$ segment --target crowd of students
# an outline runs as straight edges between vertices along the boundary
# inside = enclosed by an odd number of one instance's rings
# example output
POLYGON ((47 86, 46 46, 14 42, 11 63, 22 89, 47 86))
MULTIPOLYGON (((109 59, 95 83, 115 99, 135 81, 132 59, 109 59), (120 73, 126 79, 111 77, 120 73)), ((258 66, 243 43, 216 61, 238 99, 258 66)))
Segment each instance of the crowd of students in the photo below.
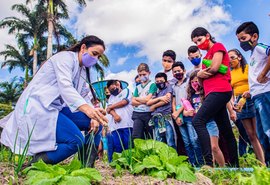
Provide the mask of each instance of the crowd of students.
POLYGON ((235 49, 227 50, 223 44, 215 41, 211 34, 204 27, 198 27, 191 32, 191 39, 196 45, 188 47, 188 58, 195 68, 186 72, 185 65, 181 62, 176 60, 176 55, 174 51, 170 50, 165 51, 162 56, 162 65, 164 70, 154 75, 154 81, 150 80, 151 71, 146 63, 141 63, 137 68, 138 75, 135 79, 136 87, 133 93, 127 88, 123 89, 119 80, 109 80, 107 84, 108 93, 106 94, 108 99, 107 106, 107 115, 109 122, 109 135, 110 144, 108 154, 111 162, 113 152, 119 152, 132 146, 132 141, 137 138, 146 139, 152 138, 165 143, 179 151, 179 145, 183 145, 190 162, 194 166, 208 165, 212 166, 217 165, 221 167, 225 165, 239 167, 238 156, 243 154, 247 151, 246 147, 247 143, 251 144, 257 159, 264 165, 268 165, 270 161, 270 71, 270 47, 258 42, 259 36, 259 30, 253 22, 245 22, 236 29, 236 38, 240 41, 240 46, 245 52, 251 51, 250 59, 246 60, 239 50, 235 49), (231 121, 238 127, 241 137, 238 144, 233 133, 231 121), (200 50, 206 50, 206 55, 202 56, 200 50), (178 142, 180 137, 183 142, 178 142))

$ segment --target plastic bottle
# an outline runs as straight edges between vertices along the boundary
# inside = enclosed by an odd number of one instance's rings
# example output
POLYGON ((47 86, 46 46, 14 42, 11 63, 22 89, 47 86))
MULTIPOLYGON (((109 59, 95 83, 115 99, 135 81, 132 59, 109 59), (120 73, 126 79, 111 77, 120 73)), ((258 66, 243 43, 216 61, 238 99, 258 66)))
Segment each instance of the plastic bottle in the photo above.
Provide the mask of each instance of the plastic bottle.
POLYGON ((185 110, 187 111, 194 110, 194 109, 191 104, 187 99, 183 98, 181 98, 181 101, 185 110))
MULTIPOLYGON (((217 71, 223 74, 226 74, 228 70, 228 67, 222 64, 221 63, 219 70, 217 71)), ((208 67, 212 64, 212 60, 203 59, 202 63, 207 67, 208 67)))
POLYGON ((244 106, 246 102, 246 98, 242 97, 238 102, 236 106, 237 108, 236 112, 237 110, 237 112, 241 112, 243 107, 244 106))
POLYGON ((103 147, 104 150, 108 150, 108 141, 107 137, 102 137, 103 147))

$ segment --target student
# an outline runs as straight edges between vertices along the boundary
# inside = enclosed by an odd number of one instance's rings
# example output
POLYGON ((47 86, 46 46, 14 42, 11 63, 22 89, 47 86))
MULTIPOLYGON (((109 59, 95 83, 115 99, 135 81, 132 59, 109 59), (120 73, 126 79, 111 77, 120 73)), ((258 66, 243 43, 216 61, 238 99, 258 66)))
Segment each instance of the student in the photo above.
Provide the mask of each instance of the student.
MULTIPOLYGON (((197 113, 201 105, 204 98, 204 94, 203 89, 199 83, 197 75, 198 71, 199 70, 197 70, 192 73, 191 73, 188 85, 187 92, 187 100, 192 103, 191 104, 193 107, 195 111, 186 111, 184 110, 183 114, 186 116, 191 116, 187 118, 191 119, 187 122, 192 122, 192 119, 189 118, 192 118, 197 113)), ((224 167, 225 165, 225 160, 223 154, 220 149, 219 144, 219 132, 218 128, 216 124, 213 120, 210 120, 206 125, 207 130, 210 136, 210 137, 212 152, 214 159, 213 161, 215 161, 218 163, 219 167, 224 167)), ((194 127, 191 124, 192 128, 194 127)))
MULTIPOLYGON (((106 110, 108 114, 111 114, 113 119, 110 119, 109 125, 109 129, 111 133, 111 137, 113 144, 113 152, 121 153, 122 151, 131 147, 131 137, 133 124, 133 120, 131 118, 133 108, 131 104, 131 94, 128 88, 122 89, 120 85, 118 80, 109 80, 107 83, 107 87, 109 90, 111 95, 108 101, 108 105, 106 110)), ((108 153, 108 154, 109 162, 112 158, 113 153, 109 152, 108 153)))
POLYGON ((192 73, 197 70, 201 70, 202 66, 201 59, 202 55, 198 47, 194 45, 195 46, 190 46, 188 49, 188 58, 194 67, 192 68, 194 69, 192 69, 186 73, 186 78, 187 76, 188 80, 191 74, 192 73))
POLYGON ((135 79, 133 80, 135 80, 135 84, 136 86, 141 84, 141 83, 139 75, 136 75, 135 79))
POLYGON ((177 109, 176 107, 181 105, 181 107, 183 107, 182 105, 181 98, 186 98, 187 96, 188 79, 186 78, 185 77, 185 68, 182 62, 177 62, 173 64, 172 69, 174 76, 178 81, 173 87, 173 100, 172 107, 173 111, 172 115, 178 126, 183 140, 186 152, 189 158, 190 163, 194 166, 200 166, 203 164, 203 160, 201 150, 197 139, 198 139, 197 135, 192 125, 191 120, 193 120, 188 118, 190 117, 184 117, 183 121, 180 117, 180 114, 184 113, 183 112, 183 108, 177 109))
MULTIPOLYGON (((270 79, 269 81, 270 75, 269 71, 270 69, 270 47, 264 44, 258 43, 259 35, 259 31, 257 26, 252 22, 246 22, 237 27, 236 34, 238 39, 240 43, 241 48, 245 51, 251 50, 250 62, 249 67, 248 74, 248 78, 250 93, 256 109, 257 133, 259 139, 264 149, 265 155, 265 159, 269 166, 270 158, 270 121, 269 123, 270 115, 270 79)), ((246 93, 244 97, 248 98, 250 94, 246 93)))
POLYGON ((175 137, 176 135, 174 130, 173 123, 171 115, 172 109, 172 103, 171 105, 172 95, 173 91, 171 86, 168 82, 167 79, 167 75, 164 73, 157 73, 155 77, 155 82, 158 89, 157 91, 152 98, 147 103, 148 106, 152 106, 149 109, 153 111, 151 121, 150 119, 149 125, 153 125, 154 126, 155 138, 157 141, 161 141, 166 143, 169 144, 167 145, 176 149, 176 141, 175 137))
POLYGON ((220 132, 226 141, 229 153, 230 161, 230 165, 238 167, 239 166, 236 141, 234 136, 227 111, 226 105, 230 100, 232 96, 232 89, 230 83, 230 69, 227 70, 226 74, 222 74, 217 71, 222 63, 229 68, 229 59, 228 54, 224 46, 220 43, 216 43, 213 39, 209 32, 205 28, 199 27, 192 31, 191 36, 192 41, 197 45, 199 49, 208 51, 204 59, 212 60, 212 63, 207 69, 205 65, 202 66, 202 70, 199 71, 197 75, 200 81, 202 82, 205 93, 205 99, 202 104, 201 107, 193 119, 193 125, 198 135, 206 165, 213 166, 211 146, 209 134, 206 128, 206 124, 209 120, 214 119, 218 127, 220 132))
POLYGON ((87 73, 89 68, 97 63, 98 59, 103 53, 105 49, 104 41, 95 36, 87 36, 78 43, 66 51, 59 52, 47 60, 35 75, 31 82, 24 91, 20 97, 13 112, 7 122, 1 136, 1 143, 10 148, 15 154, 21 154, 29 139, 30 139, 27 155, 34 155, 32 163, 40 159, 47 163, 54 164, 59 162, 74 154, 84 146, 85 139, 80 130, 89 131, 89 126, 93 130, 98 130, 100 123, 106 124, 107 120, 104 115, 106 113, 105 110, 99 108, 95 109, 88 104, 82 96, 82 86, 79 84, 80 78, 87 79, 91 79, 87 73), (31 136, 28 134, 33 131, 31 136))
POLYGON ((148 123, 151 118, 151 113, 150 108, 146 103, 151 99, 153 95, 157 90, 157 88, 155 84, 149 79, 150 73, 150 71, 148 65, 144 63, 142 63, 138 66, 137 70, 141 83, 140 85, 136 86, 132 99, 132 105, 134 106, 134 110, 132 116, 134 123, 132 135, 133 140, 134 139, 139 138, 144 139, 149 138, 153 138, 153 132, 151 127, 149 127, 148 123))
POLYGON ((253 147, 254 152, 258 160, 262 162, 264 164, 265 160, 264 159, 264 155, 263 150, 259 141, 256 133, 256 129, 255 110, 254 103, 251 98, 246 94, 249 94, 248 75, 248 65, 244 57, 240 52, 240 51, 236 49, 233 49, 228 52, 230 59, 230 65, 232 70, 231 73, 231 78, 232 76, 231 84, 233 89, 234 95, 234 99, 236 100, 236 104, 243 96, 247 97, 246 99, 246 103, 241 108, 241 110, 239 110, 240 106, 236 108, 234 105, 234 108, 237 112, 237 119, 241 120, 246 131, 248 135, 250 141, 253 147))
POLYGON ((172 66, 175 62, 176 58, 176 53, 172 50, 165 50, 167 51, 163 52, 162 59, 163 72, 167 75, 168 82, 173 85, 177 80, 173 77, 172 70, 172 66))

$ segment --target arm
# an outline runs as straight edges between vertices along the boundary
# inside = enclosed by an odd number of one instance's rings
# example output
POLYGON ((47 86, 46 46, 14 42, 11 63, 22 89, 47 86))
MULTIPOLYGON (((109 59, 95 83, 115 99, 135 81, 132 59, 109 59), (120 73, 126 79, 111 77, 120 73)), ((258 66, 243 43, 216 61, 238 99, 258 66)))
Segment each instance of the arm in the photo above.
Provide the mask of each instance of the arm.
POLYGON ((125 99, 121 100, 121 101, 116 103, 109 106, 108 105, 107 111, 109 114, 111 110, 124 107, 125 106, 129 103, 126 99, 125 99))
POLYGON ((137 97, 132 97, 132 106, 138 106, 142 104, 143 103, 140 103, 137 99, 137 97))
POLYGON ((161 97, 155 97, 157 98, 153 98, 149 100, 146 104, 146 105, 150 106, 159 102, 160 100, 161 102, 161 97))
POLYGON ((223 52, 219 51, 215 53, 214 54, 212 59, 212 63, 210 67, 209 68, 208 72, 212 74, 213 74, 217 73, 219 69, 221 64, 222 64, 223 54, 224 56, 223 52))
POLYGON ((269 79, 269 78, 265 76, 268 74, 268 73, 270 69, 270 56, 268 56, 267 62, 265 66, 257 78, 257 81, 260 83, 265 83, 270 80, 269 79))
POLYGON ((229 112, 230 116, 230 118, 234 123, 237 119, 236 113, 233 109, 233 107, 231 103, 231 102, 228 102, 227 104, 227 108, 229 112))

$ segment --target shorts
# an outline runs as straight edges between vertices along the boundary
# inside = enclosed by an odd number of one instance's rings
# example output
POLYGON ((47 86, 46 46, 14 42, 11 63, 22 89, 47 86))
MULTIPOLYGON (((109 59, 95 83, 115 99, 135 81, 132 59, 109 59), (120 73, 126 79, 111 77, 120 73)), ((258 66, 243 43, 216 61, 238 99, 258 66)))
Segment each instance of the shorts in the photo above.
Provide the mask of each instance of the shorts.
POLYGON ((212 137, 214 136, 219 137, 219 132, 218 127, 215 121, 211 121, 207 123, 206 126, 208 132, 211 138, 212 137))
MULTIPOLYGON (((245 105, 243 107, 241 112, 240 113, 236 112, 237 116, 237 119, 241 120, 246 119, 254 118, 256 115, 256 113, 254 103, 252 99, 251 98, 247 98, 246 101, 245 105)), ((238 100, 242 97, 240 96, 239 95, 236 99, 238 100)))

